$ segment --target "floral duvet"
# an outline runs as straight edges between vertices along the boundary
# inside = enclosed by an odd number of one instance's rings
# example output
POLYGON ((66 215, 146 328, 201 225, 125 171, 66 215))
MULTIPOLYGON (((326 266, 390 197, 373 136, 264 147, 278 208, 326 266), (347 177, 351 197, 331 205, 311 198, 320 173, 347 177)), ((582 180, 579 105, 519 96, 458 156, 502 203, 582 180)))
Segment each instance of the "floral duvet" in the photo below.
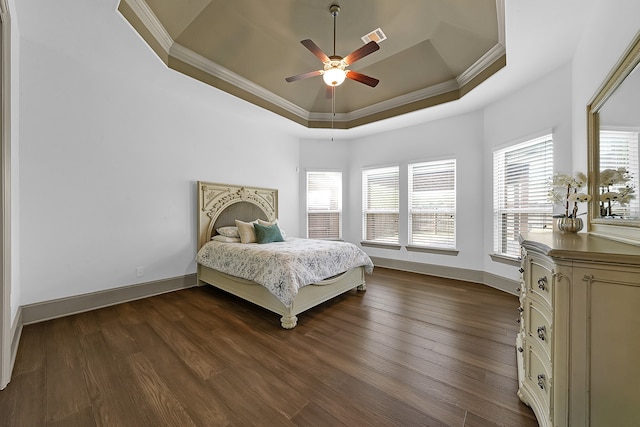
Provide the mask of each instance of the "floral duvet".
POLYGON ((213 241, 207 242, 197 254, 196 261, 200 264, 227 274, 256 282, 264 286, 286 306, 290 306, 301 287, 321 281, 359 266, 365 266, 365 272, 369 273, 373 272, 373 263, 367 254, 353 243, 296 238, 287 238, 286 241, 263 244, 255 244, 228 243, 213 241))

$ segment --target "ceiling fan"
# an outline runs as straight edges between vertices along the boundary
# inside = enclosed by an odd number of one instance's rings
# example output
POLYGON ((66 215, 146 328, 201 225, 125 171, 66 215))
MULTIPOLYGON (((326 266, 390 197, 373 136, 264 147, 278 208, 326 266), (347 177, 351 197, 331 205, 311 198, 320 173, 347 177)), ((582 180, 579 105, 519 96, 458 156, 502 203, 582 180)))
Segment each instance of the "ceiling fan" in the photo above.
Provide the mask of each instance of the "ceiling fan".
POLYGON ((379 83, 379 80, 355 71, 347 69, 348 66, 368 55, 380 49, 380 47, 375 41, 371 41, 344 57, 345 58, 335 55, 336 35, 336 18, 341 8, 336 4, 332 4, 329 9, 334 21, 333 36, 333 55, 328 57, 312 40, 308 39, 302 40, 301 43, 325 64, 323 69, 291 76, 284 79, 288 82, 291 82, 317 76, 322 75, 325 83, 329 86, 334 87, 343 83, 346 78, 374 87, 379 83))

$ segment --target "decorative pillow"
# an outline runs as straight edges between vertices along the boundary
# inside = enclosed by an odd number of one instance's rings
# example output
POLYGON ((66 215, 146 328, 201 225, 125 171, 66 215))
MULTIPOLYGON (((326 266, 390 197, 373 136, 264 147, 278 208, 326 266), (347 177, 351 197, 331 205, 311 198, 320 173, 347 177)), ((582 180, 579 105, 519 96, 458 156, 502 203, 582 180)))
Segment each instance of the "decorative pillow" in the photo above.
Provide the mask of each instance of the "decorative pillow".
POLYGON ((270 222, 260 219, 257 220, 260 225, 268 226, 273 225, 277 225, 279 229, 283 239, 286 239, 286 235, 285 231, 281 228, 280 228, 279 224, 278 219, 273 220, 275 221, 270 222))
POLYGON ((257 220, 249 223, 238 220, 234 220, 238 229, 241 242, 242 244, 251 243, 256 243, 256 236, 254 228, 254 223, 257 223, 257 220))
POLYGON ((226 226, 217 229, 218 234, 222 235, 222 236, 239 238, 240 237, 238 229, 238 227, 232 226, 226 226))
POLYGON ((254 226, 256 238, 257 243, 261 244, 266 243, 276 242, 280 242, 284 241, 280 232, 280 230, 277 224, 269 225, 262 225, 257 222, 254 226))
POLYGON ((230 243, 240 243, 241 241, 239 237, 229 237, 222 235, 216 235, 212 237, 212 240, 215 241, 230 243))

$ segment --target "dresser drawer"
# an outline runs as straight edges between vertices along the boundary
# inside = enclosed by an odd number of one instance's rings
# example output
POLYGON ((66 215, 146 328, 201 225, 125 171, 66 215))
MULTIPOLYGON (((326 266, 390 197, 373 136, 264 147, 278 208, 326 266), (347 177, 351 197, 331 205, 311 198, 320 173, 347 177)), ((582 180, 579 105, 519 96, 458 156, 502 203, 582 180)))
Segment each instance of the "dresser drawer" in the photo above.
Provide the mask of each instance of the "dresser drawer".
POLYGON ((552 395, 552 380, 550 367, 551 363, 549 358, 536 342, 528 338, 525 343, 524 360, 524 378, 523 385, 527 390, 530 399, 534 401, 532 406, 534 409, 541 425, 547 425, 540 420, 550 420, 550 410, 552 395))
POLYGON ((524 327, 529 341, 536 341, 546 352, 548 359, 551 355, 552 329, 552 316, 550 310, 546 305, 526 297, 523 301, 523 317, 524 327))
POLYGON ((552 299, 554 283, 553 265, 547 259, 536 256, 528 256, 529 267, 525 281, 527 294, 537 296, 550 307, 551 307, 553 303, 552 299))

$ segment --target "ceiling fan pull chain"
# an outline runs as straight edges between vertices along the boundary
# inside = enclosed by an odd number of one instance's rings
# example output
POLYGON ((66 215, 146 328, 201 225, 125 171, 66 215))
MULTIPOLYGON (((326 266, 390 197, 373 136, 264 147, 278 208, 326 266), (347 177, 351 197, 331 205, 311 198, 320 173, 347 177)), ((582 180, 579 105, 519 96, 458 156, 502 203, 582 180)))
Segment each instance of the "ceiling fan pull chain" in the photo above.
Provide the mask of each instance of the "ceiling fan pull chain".
POLYGON ((335 86, 331 86, 332 92, 332 106, 331 125, 331 140, 333 143, 334 139, 334 128, 335 108, 335 86))

